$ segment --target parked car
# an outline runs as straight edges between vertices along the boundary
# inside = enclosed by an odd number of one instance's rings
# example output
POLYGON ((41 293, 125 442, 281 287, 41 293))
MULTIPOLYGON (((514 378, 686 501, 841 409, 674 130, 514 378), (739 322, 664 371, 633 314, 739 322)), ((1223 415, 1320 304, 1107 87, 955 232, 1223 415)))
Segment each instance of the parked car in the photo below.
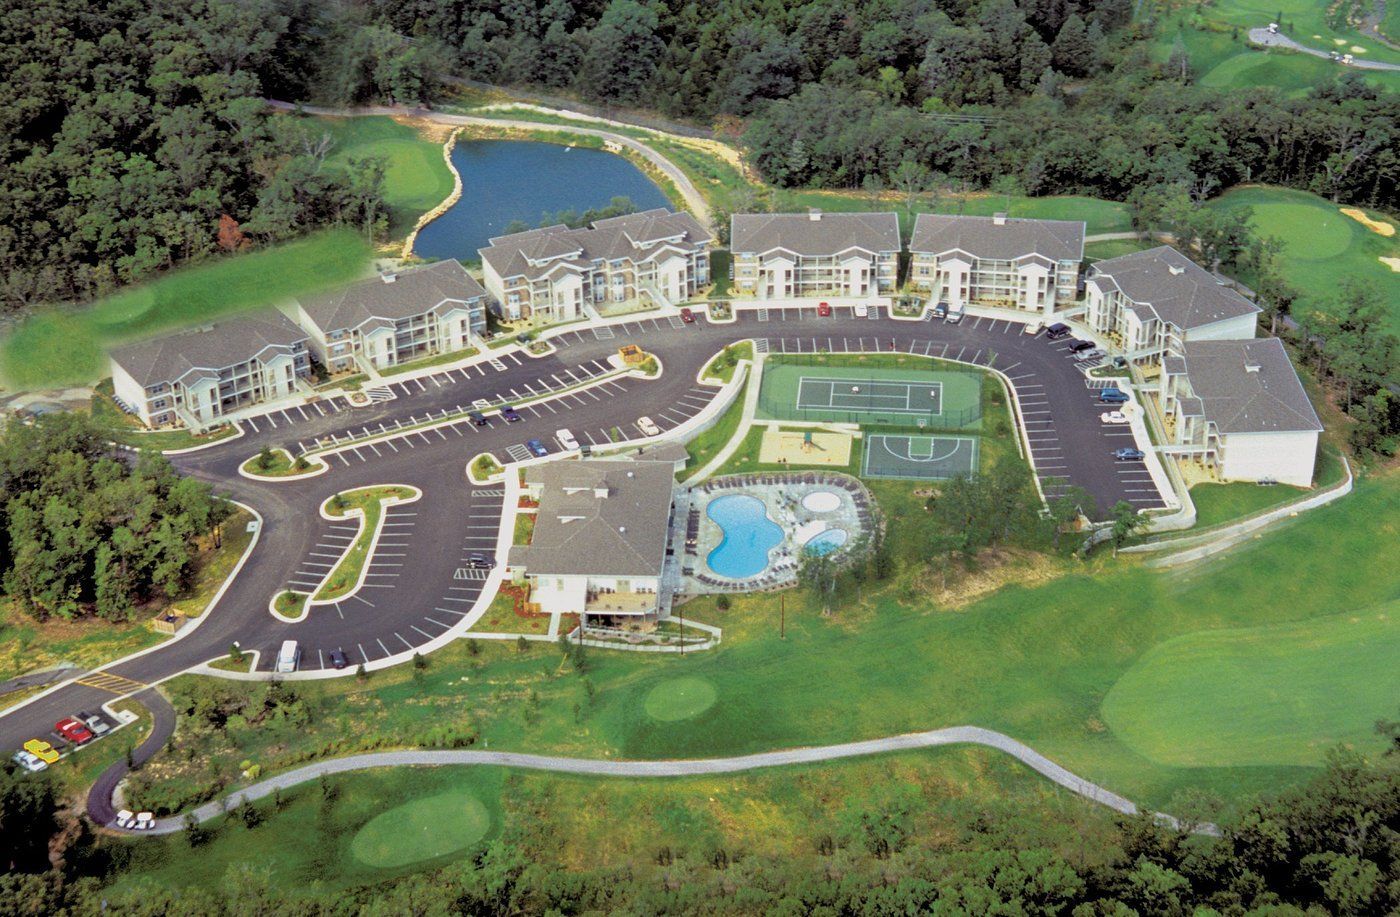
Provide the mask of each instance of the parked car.
POLYGON ((692 310, 687 307, 683 307, 680 311, 680 317, 683 322, 687 324, 695 323, 696 319, 692 310))
POLYGON ((932 315, 936 319, 945 319, 948 313, 949 305, 945 302, 940 302, 935 305, 932 315))
POLYGON ((858 303, 853 306, 854 316, 864 318, 869 317, 869 305, 865 303, 858 303))
POLYGON ((55 725, 54 730, 66 740, 76 745, 81 745, 91 741, 94 737, 93 733, 84 725, 75 718, 70 716, 60 720, 55 725))
POLYGON ((533 338, 532 334, 528 332, 522 332, 517 334, 515 339, 517 343, 524 345, 529 343, 533 338))
POLYGON ((1131 447, 1125 447, 1114 451, 1113 456, 1119 461, 1139 461, 1145 459, 1145 454, 1142 450, 1131 447))
POLYGON ((112 729, 107 722, 101 715, 83 711, 79 711, 77 715, 77 719, 90 729, 95 736, 100 737, 104 735, 112 729))
POLYGON ((523 418, 513 406, 507 405, 501 409, 501 415, 507 423, 511 423, 523 420, 523 418))
POLYGON ((1099 396, 1100 403, 1115 404, 1125 404, 1130 400, 1128 395, 1124 392, 1114 387, 1100 389, 1099 396))
POLYGON ((1126 357, 1120 355, 1112 358, 1111 363, 1112 367, 1119 369, 1126 368, 1128 365, 1128 361, 1126 357))
POLYGON ((1107 424, 1124 424, 1129 422, 1127 415, 1120 411, 1103 412, 1100 416, 1101 422, 1107 424))
POLYGON ((468 568, 479 569, 490 569, 494 567, 494 562, 490 556, 483 552, 471 552, 465 556, 464 562, 468 568))
POLYGON ((1064 323, 1056 322, 1047 327, 1045 336, 1047 340, 1057 340, 1069 335, 1071 331, 1070 327, 1064 323))
POLYGON ((1090 362, 1101 359, 1107 355, 1103 349, 1095 347, 1091 349, 1078 352, 1075 357, 1076 361, 1081 362, 1090 362))
POLYGON ((48 765, 56 763, 61 757, 58 751, 47 741, 39 739, 31 739, 24 743, 23 750, 33 755, 48 765))
POLYGON ((832 315, 832 309, 829 302, 819 302, 817 310, 818 317, 828 317, 832 315))
POLYGON ((555 435, 561 445, 565 450, 570 451, 575 450, 580 448, 579 442, 568 428, 563 428, 556 431, 555 435))
POLYGON ((1089 350, 1097 348, 1093 341, 1085 340, 1075 340, 1069 346, 1070 351, 1077 354, 1089 350))
POLYGON ((24 743, 23 750, 35 756, 48 765, 56 763, 61 757, 59 753, 49 742, 39 739, 31 739, 24 743))
POLYGON ((658 425, 648 416, 643 416, 638 418, 637 425, 642 434, 649 437, 660 435, 661 431, 658 425))
POLYGON ((536 457, 543 457, 548 456, 549 452, 546 446, 539 438, 527 440, 526 446, 530 453, 536 457))
POLYGON ((1042 323, 1038 322, 1028 322, 1022 331, 1026 335, 1033 336, 1039 334, 1042 329, 1042 323))
POLYGON ((301 657, 301 651, 296 640, 285 640, 281 645, 275 666, 275 671, 282 674, 288 674, 296 671, 301 657))
POLYGON ((338 649, 331 652, 330 657, 330 662, 333 668, 337 670, 342 670, 348 667, 349 662, 346 654, 342 651, 338 649))
POLYGON ((19 750, 11 759, 24 770, 32 773, 42 771, 48 767, 48 763, 29 751, 19 750))
POLYGON ((950 310, 947 314, 945 321, 951 324, 958 324, 963 318, 965 314, 965 307, 959 306, 958 308, 950 310))
POLYGON ((468 415, 470 421, 476 426, 488 426, 488 420, 481 411, 471 411, 468 415))

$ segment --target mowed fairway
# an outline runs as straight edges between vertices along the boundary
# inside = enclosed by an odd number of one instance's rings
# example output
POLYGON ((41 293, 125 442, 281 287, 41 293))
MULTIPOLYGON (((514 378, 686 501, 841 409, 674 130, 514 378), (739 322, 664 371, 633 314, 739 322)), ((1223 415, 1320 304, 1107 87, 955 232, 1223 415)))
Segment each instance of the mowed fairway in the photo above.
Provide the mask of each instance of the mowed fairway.
POLYGON ((463 792, 450 792, 403 803, 374 818, 356 833, 351 843, 351 852, 359 862, 372 867, 391 868, 433 859, 459 851, 483 839, 491 828, 491 816, 486 806, 473 795, 463 792))
POLYGON ((1104 718, 1113 731, 1139 753, 1161 764, 1182 766, 1320 765, 1327 749, 1339 742, 1373 746, 1376 715, 1400 704, 1400 602, 1376 609, 1296 624, 1195 633, 1172 639, 1152 649, 1114 685, 1103 703, 1104 718))
POLYGON ((345 165, 352 159, 381 156, 385 161, 384 197, 391 213, 390 236, 400 239, 410 231, 419 216, 442 202, 453 189, 453 178, 444 160, 442 144, 428 139, 412 127, 387 117, 337 118, 320 117, 308 120, 332 135, 335 144, 328 159, 331 164, 345 165))
POLYGON ((357 233, 345 230, 320 234, 288 244, 235 256, 217 258, 172 272, 152 282, 127 289, 82 308, 69 311, 51 310, 32 316, 0 342, 0 378, 13 389, 33 389, 92 383, 108 373, 103 349, 122 342, 213 321, 226 316, 274 304, 358 278, 368 269, 369 249, 357 233))
MULTIPOLYGON (((1261 237, 1277 237, 1283 244, 1282 268, 1285 278, 1302 294, 1295 312, 1331 311, 1346 279, 1354 279, 1371 287, 1389 310, 1391 330, 1400 332, 1400 276, 1378 260, 1381 256, 1400 257, 1400 236, 1384 237, 1341 213, 1340 206, 1305 192, 1250 185, 1227 192, 1209 205, 1228 209, 1246 207, 1252 208, 1254 233, 1261 237)), ((1395 221, 1383 214, 1367 211, 1371 217, 1395 221)))

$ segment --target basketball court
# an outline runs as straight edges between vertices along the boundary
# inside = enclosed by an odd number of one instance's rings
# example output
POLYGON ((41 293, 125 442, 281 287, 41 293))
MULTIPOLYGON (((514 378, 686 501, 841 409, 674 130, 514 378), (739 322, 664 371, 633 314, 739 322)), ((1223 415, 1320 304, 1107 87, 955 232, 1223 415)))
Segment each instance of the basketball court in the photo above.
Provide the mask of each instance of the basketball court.
POLYGON ((974 437, 918 436, 872 434, 865 438, 862 476, 875 478, 941 480, 975 473, 978 465, 979 443, 974 437))

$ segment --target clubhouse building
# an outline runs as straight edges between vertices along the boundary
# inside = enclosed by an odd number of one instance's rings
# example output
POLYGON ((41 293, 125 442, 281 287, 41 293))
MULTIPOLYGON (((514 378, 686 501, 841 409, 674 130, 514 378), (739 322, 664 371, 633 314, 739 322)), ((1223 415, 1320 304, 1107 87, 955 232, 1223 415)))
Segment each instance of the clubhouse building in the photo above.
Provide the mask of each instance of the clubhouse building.
POLYGON ((1086 324, 1119 347, 1130 361, 1156 366, 1168 355, 1182 356, 1189 341, 1253 339, 1260 308, 1174 248, 1163 246, 1095 263, 1086 282, 1086 324))
POLYGON ((710 282, 708 245, 713 238, 691 214, 657 209, 596 221, 586 228, 574 229, 560 225, 492 238, 489 247, 480 250, 485 286, 503 319, 532 319, 540 323, 556 323, 596 315, 596 307, 606 304, 622 304, 645 298, 660 306, 670 306, 690 298, 710 282))
POLYGON ((578 613, 588 619, 654 619, 668 610, 670 597, 663 585, 673 516, 674 462, 623 459, 549 462, 525 468, 525 491, 538 505, 530 543, 510 549, 508 564, 511 573, 530 585, 530 604, 547 613, 578 613))
POLYGON ((731 218, 731 247, 734 294, 768 301, 829 297, 871 301, 893 293, 898 283, 898 259, 902 246, 896 213, 825 213, 814 209, 808 213, 736 214, 731 218))
POLYGON ((1186 342, 1180 354, 1167 355, 1159 382, 1159 395, 1171 440, 1163 451, 1202 466, 1225 481, 1267 481, 1304 486, 1311 484, 1322 425, 1280 340, 1274 338, 1186 342))
POLYGON ((917 216, 910 245, 911 265, 909 284, 957 312, 969 304, 1007 308, 1048 316, 1077 298, 1080 264, 1084 256, 1084 222, 1009 218, 1005 213, 989 217, 922 214, 917 216))
POLYGON ((310 335, 309 344, 318 361, 333 373, 369 368, 380 370, 424 357, 463 350, 475 345, 486 328, 485 290, 456 260, 446 260, 357 282, 333 291, 302 299, 296 306, 295 317, 310 335))
POLYGON ((293 395, 311 371, 307 332, 274 309, 224 321, 200 329, 116 348, 109 356, 116 402, 150 427, 182 425, 197 431, 219 423, 225 416, 244 407, 293 395))

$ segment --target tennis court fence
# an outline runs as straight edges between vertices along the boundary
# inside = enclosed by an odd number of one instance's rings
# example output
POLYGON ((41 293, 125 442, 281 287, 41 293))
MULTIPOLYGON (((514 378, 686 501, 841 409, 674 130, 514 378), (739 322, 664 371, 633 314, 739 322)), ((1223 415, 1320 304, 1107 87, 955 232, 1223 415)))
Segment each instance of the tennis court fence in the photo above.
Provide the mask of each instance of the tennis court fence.
MULTIPOLYGON (((821 423, 844 423, 917 429, 937 432, 976 430, 980 424, 983 411, 980 396, 981 374, 975 370, 962 370, 940 366, 934 369, 914 363, 908 366, 867 368, 831 364, 820 355, 788 354, 772 362, 783 365, 820 367, 823 371, 804 381, 817 382, 830 378, 840 383, 839 403, 803 405, 803 379, 786 373, 779 384, 765 384, 759 392, 759 415, 776 419, 821 423), (949 404, 946 381, 955 376, 966 376, 968 385, 959 387, 976 393, 969 404, 957 408, 949 404), (926 378, 928 386, 940 389, 933 403, 924 410, 913 397, 926 378), (904 386, 908 396, 899 405, 891 394, 894 386, 904 386)), ((771 366, 764 379, 772 374, 771 366)))

